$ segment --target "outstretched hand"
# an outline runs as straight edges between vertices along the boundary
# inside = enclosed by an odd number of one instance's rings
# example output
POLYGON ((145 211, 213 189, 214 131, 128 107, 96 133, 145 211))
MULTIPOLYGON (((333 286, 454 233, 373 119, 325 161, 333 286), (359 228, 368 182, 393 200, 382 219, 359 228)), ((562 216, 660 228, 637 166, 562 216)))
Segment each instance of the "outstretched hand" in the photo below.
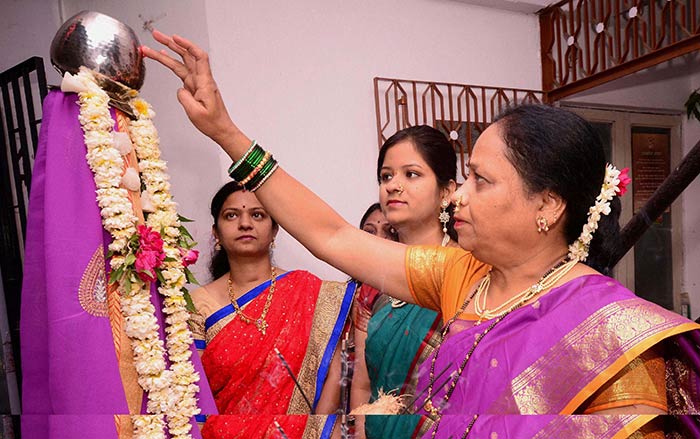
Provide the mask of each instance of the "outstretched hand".
POLYGON ((157 51, 146 46, 141 47, 143 55, 160 63, 169 69, 183 81, 183 87, 176 92, 178 99, 192 123, 204 134, 223 146, 227 138, 237 133, 238 129, 232 121, 229 115, 211 71, 208 54, 198 46, 186 39, 176 35, 168 36, 154 29, 152 35, 156 41, 166 46, 179 56, 181 60, 171 57, 166 50, 157 51))

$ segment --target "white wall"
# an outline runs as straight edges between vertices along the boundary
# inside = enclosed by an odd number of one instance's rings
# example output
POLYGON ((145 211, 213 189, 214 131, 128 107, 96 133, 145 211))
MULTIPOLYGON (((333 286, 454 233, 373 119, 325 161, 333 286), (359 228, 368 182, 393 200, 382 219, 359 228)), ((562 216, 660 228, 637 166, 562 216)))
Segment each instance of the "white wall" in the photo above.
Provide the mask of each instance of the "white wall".
MULTIPOLYGON (((301 0, 292 2, 253 0, 123 1, 93 0, 12 0, 12 12, 3 16, 0 31, 3 54, 10 54, 19 61, 35 54, 44 56, 48 67, 48 46, 62 20, 83 9, 98 10, 131 25, 145 45, 154 43, 141 24, 153 18, 155 27, 167 33, 179 33, 209 49, 218 83, 236 121, 246 133, 274 152, 283 166, 356 225, 367 206, 378 199, 374 175, 377 149, 372 78, 376 76, 526 88, 540 88, 539 31, 536 16, 495 10, 448 0, 301 0), (28 46, 16 46, 12 40, 24 40, 28 46)), ((228 180, 224 172, 230 163, 217 147, 191 127, 175 98, 178 81, 161 67, 149 62, 143 93, 156 110, 164 157, 169 163, 174 193, 182 214, 198 220, 191 228, 206 255, 211 247, 208 204, 216 188, 228 180)), ((284 268, 305 268, 325 278, 344 279, 344 275, 318 261, 286 235, 279 237, 275 259, 284 268)), ((201 280, 206 280, 204 259, 195 270, 201 280)))
MULTIPOLYGON (((669 110, 683 114, 682 133, 682 149, 683 157, 700 139, 700 121, 686 119, 684 104, 691 92, 700 87, 700 74, 694 72, 699 72, 700 62, 697 56, 686 56, 595 88, 568 98, 565 100, 597 104, 653 109, 669 110)), ((682 291, 690 293, 692 318, 700 317, 700 272, 697 268, 700 264, 700 180, 696 178, 680 197, 683 207, 682 229, 683 245, 683 275, 681 285, 682 291)))
POLYGON ((60 23, 58 2, 48 0, 3 0, 1 4, 2 8, 2 14, 0 14, 0 51, 0 71, 4 71, 32 56, 39 56, 43 58, 47 72, 47 81, 55 83, 60 76, 50 67, 49 56, 49 49, 52 38, 60 23))
MULTIPOLYGON (((288 2, 242 1, 208 0, 206 10, 213 67, 220 87, 235 120, 248 135, 273 151, 283 166, 355 225, 366 208, 378 198, 375 177, 377 143, 372 79, 376 76, 532 88, 540 87, 539 35, 537 17, 483 8, 445 0, 308 0, 288 2)), ((277 250, 277 262, 286 268, 304 267, 326 278, 344 278, 340 274, 315 260, 287 237, 283 237, 277 250)))

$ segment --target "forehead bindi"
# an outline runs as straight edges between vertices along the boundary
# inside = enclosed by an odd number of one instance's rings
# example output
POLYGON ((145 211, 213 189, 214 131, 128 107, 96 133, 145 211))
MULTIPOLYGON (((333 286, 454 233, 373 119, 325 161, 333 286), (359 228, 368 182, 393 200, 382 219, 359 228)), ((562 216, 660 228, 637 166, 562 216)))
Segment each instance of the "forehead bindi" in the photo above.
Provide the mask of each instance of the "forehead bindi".
POLYGON ((227 209, 246 210, 263 209, 262 205, 253 194, 247 191, 239 191, 229 195, 224 204, 224 208, 227 209))

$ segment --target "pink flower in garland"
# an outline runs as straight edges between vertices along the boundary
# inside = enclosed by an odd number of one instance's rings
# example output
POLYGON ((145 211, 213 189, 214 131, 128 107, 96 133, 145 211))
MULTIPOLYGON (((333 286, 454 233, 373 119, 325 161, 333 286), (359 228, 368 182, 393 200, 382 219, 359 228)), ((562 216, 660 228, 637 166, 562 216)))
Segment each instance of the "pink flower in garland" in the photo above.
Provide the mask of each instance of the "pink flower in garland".
POLYGON ((163 259, 161 254, 154 251, 145 250, 147 251, 139 251, 135 254, 136 258, 134 265, 137 271, 137 274, 140 279, 145 282, 153 282, 158 278, 155 271, 161 264, 163 259))
POLYGON ((184 249, 181 249, 182 259, 182 263, 184 267, 195 264, 198 260, 199 252, 198 250, 193 250, 193 249, 185 251, 184 249))
POLYGON ((163 249, 164 244, 160 234, 148 227, 143 225, 138 225, 139 243, 139 248, 135 255, 136 259, 134 265, 137 271, 137 274, 142 281, 147 282, 154 282, 157 278, 156 269, 161 267, 165 256, 163 249))
POLYGON ((618 178, 620 182, 618 186, 620 196, 623 196, 627 191, 627 187, 632 181, 628 174, 629 174, 629 168, 623 168, 620 172, 619 176, 618 178))
POLYGON ((159 253, 163 253, 163 246, 164 244, 162 239, 160 233, 144 225, 139 225, 137 228, 139 236, 139 246, 141 251, 154 251, 159 253))

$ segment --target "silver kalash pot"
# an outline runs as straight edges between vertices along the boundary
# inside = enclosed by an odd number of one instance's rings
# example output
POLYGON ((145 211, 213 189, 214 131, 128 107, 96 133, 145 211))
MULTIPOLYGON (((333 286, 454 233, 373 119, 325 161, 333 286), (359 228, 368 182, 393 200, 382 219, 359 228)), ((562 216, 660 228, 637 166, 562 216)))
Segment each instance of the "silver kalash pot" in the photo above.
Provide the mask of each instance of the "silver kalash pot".
MULTIPOLYGON (((145 75, 145 68, 138 38, 133 30, 125 24, 109 16, 98 12, 88 11, 82 11, 67 20, 60 28, 52 41, 50 51, 51 63, 62 75, 66 72, 73 74, 77 73, 80 67, 84 66, 110 80, 115 81, 132 89, 139 90, 143 84, 145 75)), ((103 88, 119 88, 118 83, 103 88)))

